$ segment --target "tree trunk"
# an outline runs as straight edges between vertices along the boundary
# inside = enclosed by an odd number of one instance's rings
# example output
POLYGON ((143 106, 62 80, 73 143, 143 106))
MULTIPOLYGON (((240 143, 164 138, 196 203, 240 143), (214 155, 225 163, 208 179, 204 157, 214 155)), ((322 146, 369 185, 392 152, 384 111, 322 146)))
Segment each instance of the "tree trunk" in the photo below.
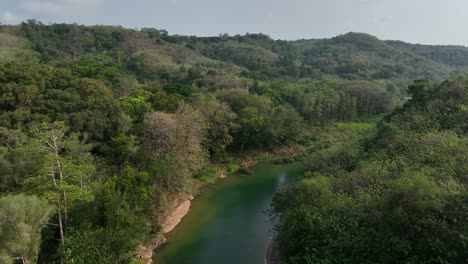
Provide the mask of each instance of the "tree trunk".
POLYGON ((58 208, 59 206, 58 213, 59 227, 60 237, 62 245, 64 245, 64 230, 62 218, 62 213, 60 207, 60 200, 58 200, 58 208))
MULTIPOLYGON (((62 192, 64 207, 64 217, 62 225, 65 226, 66 226, 68 217, 67 210, 67 195, 65 191, 62 192)), ((57 145, 55 152, 57 168, 59 173, 60 181, 63 181, 63 171, 59 158, 58 147, 57 145)), ((54 144, 56 144, 55 140, 54 139, 54 144)))

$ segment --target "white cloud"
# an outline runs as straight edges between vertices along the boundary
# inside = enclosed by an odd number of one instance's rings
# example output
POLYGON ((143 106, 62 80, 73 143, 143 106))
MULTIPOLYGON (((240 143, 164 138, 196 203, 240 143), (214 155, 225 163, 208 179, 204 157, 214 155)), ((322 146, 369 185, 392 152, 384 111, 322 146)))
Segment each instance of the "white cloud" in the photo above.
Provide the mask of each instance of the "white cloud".
POLYGON ((19 24, 19 23, 24 20, 21 17, 17 16, 11 12, 10 11, 6 11, 2 13, 0 19, 2 23, 9 24, 19 24))
POLYGON ((67 15, 93 9, 98 8, 103 0, 20 0, 20 6, 29 13, 41 15, 67 15))

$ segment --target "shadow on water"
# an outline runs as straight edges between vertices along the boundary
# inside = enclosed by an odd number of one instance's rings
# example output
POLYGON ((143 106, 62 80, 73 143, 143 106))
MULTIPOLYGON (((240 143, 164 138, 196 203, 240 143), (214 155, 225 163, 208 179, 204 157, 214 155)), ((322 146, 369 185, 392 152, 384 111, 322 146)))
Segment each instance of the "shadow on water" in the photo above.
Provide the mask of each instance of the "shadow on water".
POLYGON ((240 263, 249 264, 263 264, 267 244, 271 236, 271 224, 266 214, 276 190, 289 181, 299 176, 304 171, 301 163, 281 165, 275 165, 265 162, 252 167, 253 175, 241 175, 233 174, 217 183, 206 188, 195 200, 189 213, 177 228, 168 235, 168 244, 157 252, 153 259, 155 264, 206 264, 215 263, 236 264, 240 263))

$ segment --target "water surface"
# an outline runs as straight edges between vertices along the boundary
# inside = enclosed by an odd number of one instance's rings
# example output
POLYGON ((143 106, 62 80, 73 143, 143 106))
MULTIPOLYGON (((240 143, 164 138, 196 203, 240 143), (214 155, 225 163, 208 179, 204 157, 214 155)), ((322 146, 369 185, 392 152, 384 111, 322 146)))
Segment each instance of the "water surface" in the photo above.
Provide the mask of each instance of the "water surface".
POLYGON ((207 187, 194 200, 191 210, 178 226, 167 236, 168 244, 156 253, 153 260, 155 264, 209 264, 213 263, 236 264, 264 264, 266 246, 271 236, 271 224, 265 212, 269 207, 275 191, 289 180, 298 176, 302 171, 302 167, 299 163, 284 165, 275 165, 268 163, 262 163, 252 168, 254 175, 245 175, 231 174, 228 178, 220 180, 215 184, 207 187))

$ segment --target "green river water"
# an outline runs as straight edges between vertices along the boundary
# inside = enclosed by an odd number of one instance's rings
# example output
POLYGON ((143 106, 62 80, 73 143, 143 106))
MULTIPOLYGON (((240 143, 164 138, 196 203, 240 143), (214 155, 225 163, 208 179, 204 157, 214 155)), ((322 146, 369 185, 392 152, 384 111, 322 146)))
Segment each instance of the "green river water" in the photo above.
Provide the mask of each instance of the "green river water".
POLYGON ((228 178, 220 180, 215 184, 207 187, 194 200, 191 210, 178 226, 167 236, 168 242, 164 247, 156 252, 153 259, 155 264, 209 264, 213 263, 220 264, 263 264, 265 260, 265 251, 272 234, 272 226, 265 212, 269 207, 276 190, 290 180, 298 176, 303 171, 302 164, 298 163, 283 165, 275 165, 265 162, 252 167, 253 175, 245 175, 231 174, 228 178))

